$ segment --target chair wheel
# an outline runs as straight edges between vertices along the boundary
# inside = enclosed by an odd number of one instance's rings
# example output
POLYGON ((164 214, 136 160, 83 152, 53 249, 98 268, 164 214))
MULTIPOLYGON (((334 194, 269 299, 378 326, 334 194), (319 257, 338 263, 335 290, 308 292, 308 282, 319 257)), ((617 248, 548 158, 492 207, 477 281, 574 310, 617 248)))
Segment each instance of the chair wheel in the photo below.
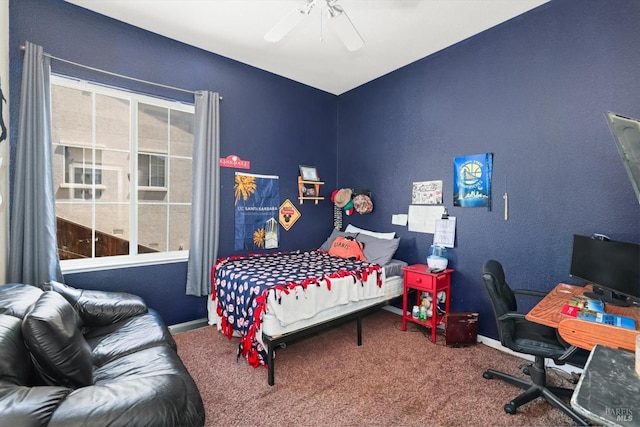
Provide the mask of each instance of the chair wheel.
POLYGON ((512 403, 509 403, 504 405, 504 411, 509 414, 513 415, 516 414, 517 409, 516 408, 512 403))
POLYGON ((483 374, 483 378, 488 379, 492 379, 493 377, 493 375, 492 374, 488 372, 484 372, 483 374))

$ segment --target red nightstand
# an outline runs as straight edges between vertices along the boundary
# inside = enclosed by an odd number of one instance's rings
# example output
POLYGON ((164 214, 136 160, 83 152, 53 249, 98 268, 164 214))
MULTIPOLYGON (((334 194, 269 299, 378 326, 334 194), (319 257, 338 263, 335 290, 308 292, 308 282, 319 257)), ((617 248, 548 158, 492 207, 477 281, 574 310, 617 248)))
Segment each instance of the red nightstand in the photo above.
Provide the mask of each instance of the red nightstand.
POLYGON ((446 314, 450 312, 450 278, 454 270, 447 269, 439 273, 430 273, 428 265, 420 264, 416 264, 401 268, 404 270, 403 316, 402 314, 402 330, 406 331, 407 320, 431 328, 431 341, 436 343, 436 329, 439 324, 443 324, 445 320, 446 314), (421 292, 430 292, 435 306, 437 303, 437 292, 444 291, 446 295, 445 302, 445 313, 438 316, 438 311, 434 306, 432 316, 425 321, 420 320, 412 317, 411 308, 408 307, 408 290, 413 289, 420 292, 416 292, 416 304, 420 306, 420 298, 421 292))

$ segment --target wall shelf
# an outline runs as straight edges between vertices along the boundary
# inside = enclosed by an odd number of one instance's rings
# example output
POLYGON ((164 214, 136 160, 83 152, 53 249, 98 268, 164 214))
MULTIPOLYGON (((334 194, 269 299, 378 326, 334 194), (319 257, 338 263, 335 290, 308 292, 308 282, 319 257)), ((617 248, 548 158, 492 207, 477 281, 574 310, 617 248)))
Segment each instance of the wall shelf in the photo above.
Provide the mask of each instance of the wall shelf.
POLYGON ((321 181, 307 181, 303 180, 299 175, 298 178, 298 189, 299 195, 298 197, 300 204, 303 204, 304 200, 311 200, 315 201, 316 206, 319 200, 324 200, 324 197, 319 196, 320 192, 320 186, 325 183, 321 181))

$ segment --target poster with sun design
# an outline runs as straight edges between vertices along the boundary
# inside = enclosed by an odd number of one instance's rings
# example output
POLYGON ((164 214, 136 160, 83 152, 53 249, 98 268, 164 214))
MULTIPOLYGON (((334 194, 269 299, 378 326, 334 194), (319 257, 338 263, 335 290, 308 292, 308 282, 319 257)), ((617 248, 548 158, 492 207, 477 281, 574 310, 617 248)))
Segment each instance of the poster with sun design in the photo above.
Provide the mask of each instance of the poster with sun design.
POLYGON ((279 197, 279 180, 278 176, 247 174, 236 172, 234 189, 235 197, 235 238, 234 249, 238 251, 244 250, 251 251, 262 249, 272 249, 278 247, 278 219, 280 202, 279 197))
POLYGON ((491 187, 492 165, 493 153, 480 154, 454 158, 454 187, 453 202, 454 206, 465 207, 491 207, 491 187))

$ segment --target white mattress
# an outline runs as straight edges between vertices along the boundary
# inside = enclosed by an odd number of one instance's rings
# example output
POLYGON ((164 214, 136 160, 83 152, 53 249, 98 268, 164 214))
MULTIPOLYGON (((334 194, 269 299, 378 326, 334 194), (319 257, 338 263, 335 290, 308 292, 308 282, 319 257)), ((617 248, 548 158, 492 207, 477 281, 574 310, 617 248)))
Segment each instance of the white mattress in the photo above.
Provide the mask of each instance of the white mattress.
POLYGON ((285 324, 279 320, 276 314, 272 312, 263 313, 261 328, 256 334, 256 338, 262 343, 261 337, 263 333, 273 337, 277 337, 281 335, 299 330, 326 321, 330 320, 393 298, 402 295, 403 291, 403 276, 394 276, 390 278, 384 279, 380 291, 374 296, 356 301, 350 301, 343 304, 328 307, 318 312, 313 317, 302 318, 285 324))
MULTIPOLYGON (((303 291, 276 294, 271 292, 267 301, 267 307, 262 316, 261 328, 257 331, 256 338, 262 343, 262 333, 274 337, 299 330, 322 322, 330 320, 402 295, 403 291, 403 276, 394 276, 387 278, 383 268, 382 277, 382 287, 377 287, 377 278, 375 274, 369 275, 366 286, 353 285, 353 279, 349 277, 332 280, 331 290, 326 286, 310 286, 303 291), (339 281, 344 281, 350 285, 345 286, 339 281)), ((220 330, 220 319, 216 312, 216 301, 209 299, 208 304, 208 317, 210 325, 217 325, 220 330)))

